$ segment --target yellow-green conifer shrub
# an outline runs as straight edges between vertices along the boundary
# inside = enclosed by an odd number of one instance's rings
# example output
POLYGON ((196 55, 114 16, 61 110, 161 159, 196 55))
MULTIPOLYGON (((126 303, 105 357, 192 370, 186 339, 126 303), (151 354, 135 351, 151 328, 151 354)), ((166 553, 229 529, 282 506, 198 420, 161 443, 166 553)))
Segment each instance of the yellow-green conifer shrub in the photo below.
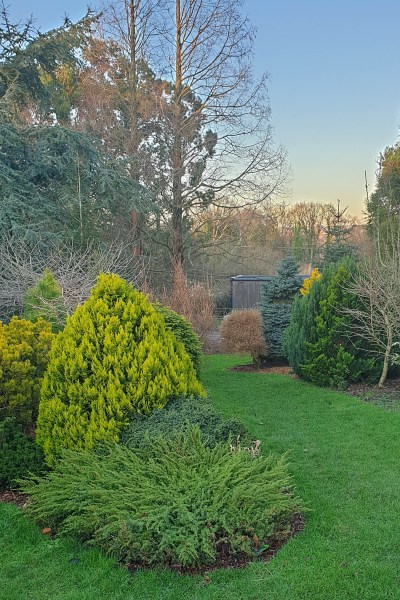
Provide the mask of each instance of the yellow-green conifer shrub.
POLYGON ((87 301, 78 307, 56 339, 51 354, 48 369, 43 382, 37 427, 37 441, 43 447, 48 464, 54 464, 63 448, 76 449, 91 449, 101 442, 118 441, 120 430, 129 422, 129 416, 135 413, 145 414, 156 408, 162 408, 172 397, 204 395, 204 390, 198 381, 191 361, 183 346, 165 327, 164 320, 145 296, 114 274, 102 274, 87 301))
POLYGON ((321 274, 318 269, 319 268, 314 268, 309 278, 305 279, 303 283, 303 285, 300 289, 300 294, 303 296, 307 296, 310 292, 313 285, 313 284, 321 278, 321 274))
POLYGON ((0 320, 0 418, 13 417, 25 428, 31 428, 35 423, 38 411, 40 388, 44 372, 47 366, 48 356, 54 336, 50 323, 39 317, 35 323, 14 316, 8 324, 3 324, 0 320))

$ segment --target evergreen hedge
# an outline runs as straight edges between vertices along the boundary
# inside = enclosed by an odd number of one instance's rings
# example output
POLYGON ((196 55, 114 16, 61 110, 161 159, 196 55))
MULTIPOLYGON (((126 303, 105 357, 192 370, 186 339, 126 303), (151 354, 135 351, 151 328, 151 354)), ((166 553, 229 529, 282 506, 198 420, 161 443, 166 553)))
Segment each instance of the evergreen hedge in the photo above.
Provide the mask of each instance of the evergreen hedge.
POLYGON ((379 365, 375 358, 368 356, 360 341, 351 339, 351 317, 343 312, 343 308, 355 308, 359 300, 345 289, 355 268, 353 259, 346 258, 335 264, 332 264, 325 269, 321 278, 313 283, 309 294, 303 297, 296 298, 292 308, 291 320, 284 337, 284 347, 289 363, 295 372, 316 385, 344 388, 350 383, 364 380, 375 381, 379 376, 379 365))

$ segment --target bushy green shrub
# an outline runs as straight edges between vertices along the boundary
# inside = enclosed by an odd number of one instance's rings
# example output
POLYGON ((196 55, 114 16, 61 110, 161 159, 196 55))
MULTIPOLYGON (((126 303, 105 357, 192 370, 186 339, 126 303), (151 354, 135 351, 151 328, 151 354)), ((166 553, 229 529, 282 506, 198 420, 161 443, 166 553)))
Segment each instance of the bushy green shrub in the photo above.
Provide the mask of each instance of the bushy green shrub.
POLYGON ((24 434, 21 427, 14 418, 9 417, 0 422, 0 490, 4 490, 13 487, 17 487, 16 480, 29 474, 37 475, 44 472, 46 469, 43 452, 33 439, 24 434))
POLYGON ((322 277, 314 283, 308 295, 296 299, 292 309, 291 322, 285 333, 284 344, 286 355, 294 371, 309 381, 317 385, 344 388, 350 383, 362 380, 375 380, 379 375, 379 366, 375 359, 367 356, 359 341, 350 339, 350 316, 342 311, 347 308, 355 308, 359 299, 345 289, 355 267, 353 259, 342 259, 339 263, 330 265, 323 273, 322 277))
POLYGON ((154 410, 149 416, 137 415, 133 416, 127 429, 121 433, 121 442, 131 449, 146 447, 148 440, 161 436, 168 438, 172 438, 185 429, 188 423, 198 426, 202 432, 204 443, 209 446, 214 446, 218 443, 230 440, 235 443, 239 437, 242 444, 250 441, 250 436, 245 426, 238 420, 233 418, 226 420, 212 406, 209 400, 201 398, 180 398, 169 402, 163 410, 154 410))
POLYGON ((52 324, 53 331, 57 332, 61 330, 65 324, 66 318, 66 312, 62 302, 61 289, 59 284, 52 273, 46 268, 41 278, 36 285, 28 289, 24 298, 24 302, 23 317, 28 320, 34 322, 41 317, 52 324))
POLYGON ((289 257, 282 260, 277 270, 276 276, 269 282, 263 285, 261 289, 261 295, 260 308, 263 321, 264 333, 268 348, 270 360, 279 360, 284 358, 283 341, 284 332, 290 322, 291 306, 294 299, 299 293, 300 288, 302 284, 302 278, 299 277, 297 263, 293 257, 289 257))
POLYGON ((220 348, 222 352, 229 353, 250 354, 255 365, 259 366, 268 359, 268 350, 263 331, 263 325, 260 313, 257 309, 249 309, 247 310, 234 311, 224 317, 219 330, 220 336, 220 348))
POLYGON ((200 377, 201 372, 202 352, 200 338, 194 331, 192 326, 185 318, 169 308, 158 303, 155 306, 156 310, 163 316, 166 328, 171 331, 175 336, 184 346, 186 351, 191 359, 198 378, 200 377))
POLYGON ((155 408, 162 408, 169 399, 182 395, 189 396, 204 395, 204 390, 198 381, 191 361, 183 346, 165 326, 163 318, 143 294, 135 290, 116 274, 100 275, 87 301, 78 307, 56 339, 51 354, 47 371, 43 381, 37 426, 37 441, 43 448, 49 465, 54 464, 62 448, 82 450, 94 448, 99 442, 118 441, 120 430, 128 424, 130 416, 135 413, 148 413, 155 408))
POLYGON ((329 278, 326 273, 321 278, 312 285, 309 293, 303 296, 299 295, 295 297, 291 310, 290 322, 284 333, 283 342, 283 347, 284 353, 290 365, 295 373, 301 377, 306 377, 301 366, 306 363, 307 357, 307 344, 316 341, 316 323, 315 318, 318 313, 320 300, 326 293, 326 289, 329 278))
POLYGON ((22 487, 30 496, 29 510, 43 524, 99 546, 122 561, 138 561, 143 564, 159 564, 193 566, 214 563, 220 546, 232 553, 243 552, 251 556, 272 536, 281 537, 287 534, 292 516, 298 511, 299 504, 294 495, 285 457, 261 456, 243 449, 232 450, 224 443, 211 448, 203 442, 198 428, 190 427, 187 431, 171 440, 160 438, 142 450, 133 452, 120 444, 100 453, 66 451, 54 470, 43 478, 29 481, 22 487))
POLYGON ((34 323, 14 316, 8 325, 0 322, 0 420, 8 416, 15 417, 18 422, 28 429, 33 427, 36 419, 38 409, 40 388, 44 372, 47 366, 49 352, 54 336, 49 323, 40 318, 34 323))

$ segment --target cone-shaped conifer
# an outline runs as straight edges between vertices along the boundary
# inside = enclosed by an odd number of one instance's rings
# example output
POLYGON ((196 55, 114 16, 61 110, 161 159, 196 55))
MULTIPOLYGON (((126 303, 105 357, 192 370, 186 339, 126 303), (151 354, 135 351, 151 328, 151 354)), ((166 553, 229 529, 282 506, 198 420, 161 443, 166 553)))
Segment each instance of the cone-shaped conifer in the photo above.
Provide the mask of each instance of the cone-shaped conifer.
POLYGON ((127 424, 131 413, 148 413, 155 408, 162 408, 170 398, 182 395, 187 396, 204 395, 204 390, 198 381, 191 361, 183 346, 165 326, 163 318, 145 296, 114 274, 102 274, 99 278, 88 300, 78 308, 68 320, 64 330, 56 338, 50 357, 49 366, 43 382, 37 427, 37 441, 44 449, 47 462, 51 465, 56 461, 62 448, 79 449, 91 449, 101 442, 118 441, 120 430, 127 424))

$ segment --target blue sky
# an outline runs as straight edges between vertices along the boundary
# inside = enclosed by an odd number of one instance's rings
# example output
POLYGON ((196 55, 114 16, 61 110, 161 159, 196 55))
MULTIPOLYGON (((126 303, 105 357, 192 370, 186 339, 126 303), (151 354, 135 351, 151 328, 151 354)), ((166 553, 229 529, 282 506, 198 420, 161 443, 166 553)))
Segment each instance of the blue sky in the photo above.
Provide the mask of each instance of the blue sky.
MULTIPOLYGON (((340 198, 343 206, 349 206, 349 212, 361 215, 365 198, 364 175, 365 169, 372 190, 377 158, 385 146, 393 144, 398 138, 400 119, 400 78, 398 68, 400 61, 400 2, 393 0, 273 0, 246 0, 244 9, 258 29, 255 51, 255 71, 259 76, 264 70, 270 74, 269 95, 272 111, 271 121, 275 132, 275 140, 286 148, 292 171, 292 179, 288 199, 292 202, 303 200, 327 202, 340 198)), ((79 0, 9 0, 11 14, 14 19, 24 18, 32 13, 42 30, 59 25, 65 12, 74 21, 85 14, 86 3, 79 0)))

